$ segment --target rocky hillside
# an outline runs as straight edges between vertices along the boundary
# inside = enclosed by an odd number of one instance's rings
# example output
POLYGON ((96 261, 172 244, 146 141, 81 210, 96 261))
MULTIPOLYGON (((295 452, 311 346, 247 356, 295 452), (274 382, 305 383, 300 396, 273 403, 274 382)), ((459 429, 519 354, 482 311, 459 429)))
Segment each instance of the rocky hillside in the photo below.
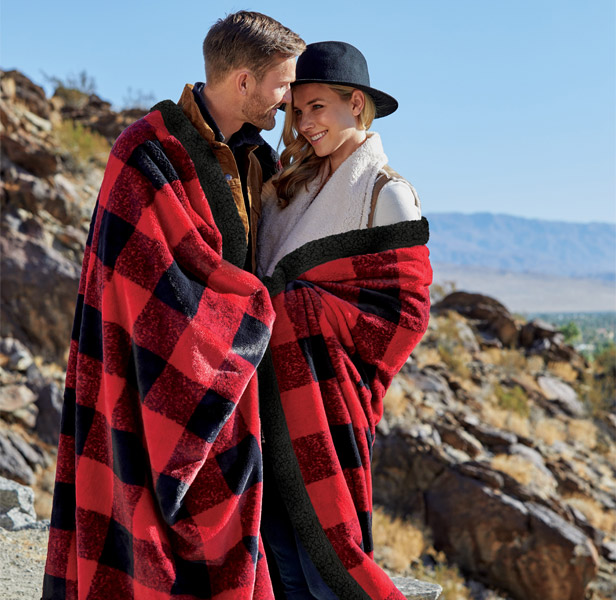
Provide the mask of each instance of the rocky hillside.
MULTIPOLYGON (((497 300, 457 291, 434 305, 428 332, 385 397, 385 416, 379 427, 374 454, 374 530, 377 559, 393 574, 440 582, 445 600, 606 600, 616 597, 616 430, 613 355, 591 365, 562 342, 561 336, 545 323, 517 321, 497 300)), ((45 550, 40 528, 26 540, 16 535, 46 525, 41 519, 49 518, 64 369, 82 255, 90 216, 111 142, 138 113, 114 113, 100 98, 62 89, 52 98, 16 71, 1 74, 0 118, 2 141, 0 200, 2 211, 0 223, 2 272, 0 339, 0 475, 28 488, 0 484, 0 528, 21 531, 0 532, 0 557, 15 555, 10 564, 15 597, 39 597, 24 591, 27 579, 35 591, 45 550), (34 513, 29 488, 34 489, 34 513), (14 573, 31 573, 22 580, 14 573)))

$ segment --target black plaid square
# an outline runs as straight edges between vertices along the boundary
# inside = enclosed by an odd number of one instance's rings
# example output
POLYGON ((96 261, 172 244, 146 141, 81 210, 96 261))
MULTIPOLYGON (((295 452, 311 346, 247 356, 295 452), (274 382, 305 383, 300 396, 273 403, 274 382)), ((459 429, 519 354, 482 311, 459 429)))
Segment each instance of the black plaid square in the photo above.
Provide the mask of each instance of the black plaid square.
POLYGON ((181 267, 175 260, 160 279, 154 291, 154 295, 167 305, 191 319, 197 312, 205 287, 195 276, 181 267))
POLYGON ((324 338, 322 335, 315 335, 305 338, 299 339, 298 343, 312 374, 314 381, 318 382, 330 379, 335 378, 335 372, 330 358, 329 351, 324 338))
POLYGON ((117 260, 129 240, 135 231, 135 227, 121 218, 106 210, 104 210, 101 221, 96 254, 103 264, 108 267, 114 268, 117 260))

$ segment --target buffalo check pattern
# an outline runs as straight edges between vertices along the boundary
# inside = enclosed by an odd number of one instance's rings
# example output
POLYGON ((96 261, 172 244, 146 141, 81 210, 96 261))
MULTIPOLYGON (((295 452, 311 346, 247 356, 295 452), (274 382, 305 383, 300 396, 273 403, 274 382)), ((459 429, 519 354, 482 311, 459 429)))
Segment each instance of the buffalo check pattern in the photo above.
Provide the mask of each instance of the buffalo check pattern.
POLYGON ((85 253, 69 357, 48 554, 43 585, 44 600, 107 600, 111 598, 159 600, 273 598, 272 589, 259 532, 262 486, 261 434, 255 371, 267 347, 274 315, 267 289, 258 279, 222 258, 225 219, 212 217, 212 190, 228 188, 218 164, 178 106, 166 102, 122 133, 112 149, 93 219, 85 253))
POLYGON ((371 530, 372 503, 371 458, 376 426, 383 413, 382 399, 392 380, 426 330, 429 317, 429 286, 433 278, 427 249, 428 229, 426 219, 324 238, 299 249, 283 259, 270 278, 265 280, 272 296, 276 316, 268 353, 259 371, 266 460, 271 461, 282 496, 296 531, 326 583, 340 599, 403 600, 404 596, 374 561, 371 530))

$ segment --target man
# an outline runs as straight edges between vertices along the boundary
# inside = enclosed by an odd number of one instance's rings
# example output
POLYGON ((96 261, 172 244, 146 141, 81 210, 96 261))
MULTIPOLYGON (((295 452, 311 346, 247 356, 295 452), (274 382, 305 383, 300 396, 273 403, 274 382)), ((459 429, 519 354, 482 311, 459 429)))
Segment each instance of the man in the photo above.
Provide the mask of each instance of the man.
POLYGON ((257 132, 273 128, 276 109, 289 99, 289 87, 294 77, 295 58, 306 46, 296 34, 263 14, 241 11, 215 23, 204 41, 206 83, 186 87, 178 104, 164 100, 120 135, 111 152, 86 246, 68 366, 49 545, 43 588, 43 599, 272 598, 272 589, 259 532, 262 493, 262 467, 256 378, 254 374, 267 345, 274 316, 267 290, 251 272, 261 182, 276 170, 277 157, 257 132))

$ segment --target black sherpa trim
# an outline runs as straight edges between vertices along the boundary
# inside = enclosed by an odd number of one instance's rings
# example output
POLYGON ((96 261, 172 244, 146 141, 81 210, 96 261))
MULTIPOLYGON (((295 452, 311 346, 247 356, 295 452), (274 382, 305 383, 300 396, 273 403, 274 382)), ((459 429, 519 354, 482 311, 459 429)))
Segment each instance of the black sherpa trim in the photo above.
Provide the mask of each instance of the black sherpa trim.
POLYGON ((370 597, 346 569, 336 553, 320 523, 305 487, 298 462, 294 453, 281 401, 270 348, 269 347, 258 368, 260 408, 264 438, 263 449, 264 459, 272 466, 280 494, 287 508, 293 526, 316 568, 327 585, 342 600, 370 600, 370 597))
POLYGON ((225 179, 222 169, 209 144, 199 133, 186 116, 180 106, 168 99, 155 105, 151 110, 160 112, 169 132, 180 141, 194 163, 199 181, 207 199, 216 225, 222 236, 223 259, 242 269, 245 263, 248 249, 246 238, 246 233, 230 189, 225 179))
MULTIPOLYGON (((260 408, 264 438, 263 451, 265 460, 271 464, 281 496, 286 506, 292 523, 304 547, 324 581, 341 600, 369 600, 369 596, 346 569, 336 553, 321 525, 304 484, 299 465, 294 452, 281 400, 271 353, 269 347, 258 368, 260 408)), ((336 259, 425 244, 429 238, 428 221, 424 217, 419 221, 407 221, 395 224, 328 236, 304 245, 287 255, 277 264, 272 276, 263 279, 272 297, 283 291, 287 283, 292 281, 311 268, 336 259)))
POLYGON ((340 234, 331 235, 308 243, 293 251, 281 259, 277 264, 271 276, 262 279, 273 297, 284 289, 287 283, 296 279, 303 273, 319 265, 336 259, 359 255, 370 254, 400 248, 427 244, 429 237, 429 227, 427 219, 423 216, 421 220, 405 221, 395 224, 359 230, 354 230, 340 234))

